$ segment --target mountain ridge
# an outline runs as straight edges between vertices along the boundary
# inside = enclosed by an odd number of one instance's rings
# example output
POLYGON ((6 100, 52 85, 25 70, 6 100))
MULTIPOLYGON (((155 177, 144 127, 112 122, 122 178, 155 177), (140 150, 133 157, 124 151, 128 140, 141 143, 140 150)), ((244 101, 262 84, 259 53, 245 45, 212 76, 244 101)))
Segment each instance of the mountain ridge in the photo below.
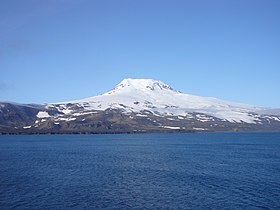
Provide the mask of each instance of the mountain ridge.
POLYGON ((269 114, 269 109, 250 105, 225 101, 212 97, 202 97, 183 93, 158 80, 148 79, 134 79, 128 78, 123 80, 111 90, 99 95, 79 100, 55 103, 51 103, 44 105, 24 105, 18 104, 0 103, 0 133, 10 132, 43 133, 47 132, 62 133, 80 132, 89 133, 139 132, 187 131, 280 131, 280 115, 276 114, 269 114), (8 109, 13 110, 14 115, 9 113, 8 109), (9 109, 4 108, 9 104, 9 109))
POLYGON ((130 79, 125 79, 113 89, 100 95, 78 100, 60 103, 53 103, 56 104, 60 104, 75 103, 86 104, 90 106, 90 109, 103 110, 110 108, 123 108, 119 104, 125 105, 127 111, 135 111, 148 110, 154 112, 158 112, 162 114, 168 114, 183 115, 189 112, 198 111, 202 113, 209 114, 219 118, 234 121, 243 121, 252 123, 254 119, 243 114, 242 111, 247 111, 255 112, 264 108, 243 104, 231 102, 227 102, 213 97, 202 97, 183 93, 175 90, 168 85, 158 80, 146 79, 130 79))

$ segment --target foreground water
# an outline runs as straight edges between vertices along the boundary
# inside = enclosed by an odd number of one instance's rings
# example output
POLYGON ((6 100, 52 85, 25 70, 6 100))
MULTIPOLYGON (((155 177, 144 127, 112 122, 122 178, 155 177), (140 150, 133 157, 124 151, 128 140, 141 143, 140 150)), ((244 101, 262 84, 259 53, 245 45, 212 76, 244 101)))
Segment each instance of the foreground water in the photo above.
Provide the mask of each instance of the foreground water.
POLYGON ((280 133, 192 133, 188 134, 154 134, 110 135, 52 135, 0 136, 0 209, 135 209, 257 209, 280 209, 280 133))

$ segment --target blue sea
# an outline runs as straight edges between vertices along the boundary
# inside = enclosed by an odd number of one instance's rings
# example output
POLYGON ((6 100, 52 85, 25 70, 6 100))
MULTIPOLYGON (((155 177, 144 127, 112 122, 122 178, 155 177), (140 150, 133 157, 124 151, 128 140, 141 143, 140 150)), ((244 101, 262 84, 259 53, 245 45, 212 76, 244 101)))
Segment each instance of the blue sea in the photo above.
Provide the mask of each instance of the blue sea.
POLYGON ((0 209, 280 209, 280 133, 175 133, 171 134, 126 134, 104 135, 22 135, 0 136, 0 209))

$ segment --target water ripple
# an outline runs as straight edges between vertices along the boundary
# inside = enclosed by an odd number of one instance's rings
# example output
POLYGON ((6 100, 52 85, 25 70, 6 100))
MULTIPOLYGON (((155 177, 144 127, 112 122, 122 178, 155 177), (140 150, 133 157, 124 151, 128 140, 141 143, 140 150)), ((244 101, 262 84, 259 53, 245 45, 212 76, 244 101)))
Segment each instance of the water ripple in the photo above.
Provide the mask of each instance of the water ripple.
POLYGON ((166 134, 120 135, 91 135, 27 136, 0 136, 0 209, 7 209, 280 209, 280 134, 229 134, 166 134))

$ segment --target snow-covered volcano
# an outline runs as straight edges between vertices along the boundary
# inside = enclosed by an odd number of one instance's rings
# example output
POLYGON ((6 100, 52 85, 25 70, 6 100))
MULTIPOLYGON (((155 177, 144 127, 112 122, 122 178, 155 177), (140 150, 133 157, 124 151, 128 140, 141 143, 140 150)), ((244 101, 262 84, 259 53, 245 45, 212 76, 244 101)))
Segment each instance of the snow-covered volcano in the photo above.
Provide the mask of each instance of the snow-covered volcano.
POLYGON ((187 116, 191 113, 201 113, 231 122, 238 122, 255 123, 259 120, 256 114, 259 110, 263 110, 263 108, 220 100, 212 97, 203 97, 182 93, 175 90, 161 81, 149 79, 125 79, 110 91, 100 95, 80 100, 53 104, 49 104, 48 107, 52 107, 54 106, 64 113, 69 114, 76 112, 72 107, 78 107, 88 111, 97 110, 118 109, 126 113, 132 112, 137 113, 146 110, 156 115, 167 116, 187 116))
POLYGON ((175 90, 166 84, 160 81, 149 79, 125 79, 112 90, 100 95, 80 100, 58 103, 52 103, 45 105, 36 105, 5 103, 0 103, 0 133, 109 133, 144 132, 178 132, 217 131, 280 131, 280 117, 278 108, 274 110, 220 100, 212 97, 203 97, 182 93, 175 90))

